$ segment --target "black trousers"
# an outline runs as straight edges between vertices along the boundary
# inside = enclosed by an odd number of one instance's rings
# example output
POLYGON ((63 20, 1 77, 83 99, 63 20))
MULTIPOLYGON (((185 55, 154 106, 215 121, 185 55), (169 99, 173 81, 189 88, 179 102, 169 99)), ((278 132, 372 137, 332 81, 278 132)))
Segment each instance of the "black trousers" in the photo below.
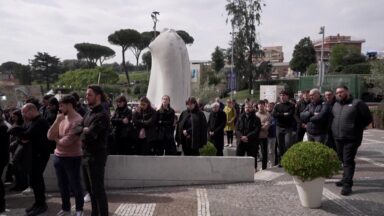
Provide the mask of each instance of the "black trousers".
POLYGON ((335 143, 332 131, 330 130, 329 129, 327 138, 326 143, 326 145, 331 148, 335 150, 336 152, 337 150, 335 144, 335 143))
POLYGON ((230 130, 232 131, 226 131, 227 137, 227 144, 231 144, 232 146, 233 142, 234 131, 230 130))
POLYGON ((260 145, 262 160, 262 169, 266 169, 267 168, 268 158, 268 138, 260 138, 259 141, 260 139, 259 145, 260 145))
POLYGON ((165 154, 166 155, 176 155, 177 149, 176 150, 176 145, 174 139, 167 138, 163 138, 165 139, 159 140, 155 143, 155 148, 154 146, 155 151, 155 155, 161 156, 165 154))
POLYGON ((105 167, 107 159, 107 155, 104 151, 103 153, 91 154, 93 155, 86 154, 83 158, 83 174, 86 188, 90 195, 91 199, 91 203, 92 209, 91 216, 108 216, 108 203, 104 185, 104 181, 105 167))
POLYGON ((191 145, 192 147, 191 139, 188 139, 183 136, 182 144, 182 148, 184 156, 200 156, 200 153, 198 148, 192 148, 191 145))
POLYGON ((217 151, 216 154, 216 156, 223 156, 224 154, 223 155, 224 143, 224 133, 218 133, 213 136, 209 136, 209 141, 213 143, 217 151))
POLYGON ((296 133, 296 142, 300 142, 303 141, 304 136, 306 131, 306 128, 302 128, 301 125, 298 125, 298 127, 296 133))
POLYGON ((347 186, 352 187, 353 183, 353 178, 355 171, 355 157, 357 153, 358 148, 361 143, 361 139, 357 140, 335 140, 335 142, 339 159, 342 161, 343 165, 343 176, 342 181, 346 187, 347 186))
POLYGON ((34 152, 31 163, 31 168, 29 171, 29 175, 30 185, 33 190, 35 199, 35 205, 38 206, 45 206, 46 204, 45 189, 45 184, 43 174, 50 156, 50 155, 46 153, 42 154, 35 154, 34 152))
MULTIPOLYGON (((0 212, 6 211, 5 210, 5 192, 4 185, 1 177, 0 179, 0 212)), ((4 169, 6 165, 5 163, 3 164, 4 163, 0 164, 0 177, 2 176, 4 169)))
POLYGON ((277 126, 276 129, 277 142, 278 150, 278 164, 280 164, 281 159, 284 154, 292 144, 292 128, 284 128, 277 126))
POLYGON ((139 155, 153 155, 155 154, 154 150, 155 152, 154 148, 156 141, 147 141, 147 139, 145 138, 143 139, 138 139, 137 142, 137 149, 139 149, 139 155))
POLYGON ((255 170, 257 167, 257 155, 259 147, 259 143, 257 142, 249 142, 247 143, 240 141, 237 147, 236 152, 236 156, 245 156, 246 153, 248 155, 246 156, 254 157, 255 159, 255 170))

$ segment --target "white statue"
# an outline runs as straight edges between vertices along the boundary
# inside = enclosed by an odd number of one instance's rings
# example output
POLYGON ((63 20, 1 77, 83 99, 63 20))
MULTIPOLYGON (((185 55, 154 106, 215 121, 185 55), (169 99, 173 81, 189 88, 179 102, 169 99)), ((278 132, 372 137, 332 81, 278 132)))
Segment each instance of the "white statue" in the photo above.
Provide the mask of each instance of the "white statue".
POLYGON ((147 95, 151 102, 158 108, 161 104, 161 99, 163 95, 169 95, 171 99, 171 105, 175 110, 177 112, 181 112, 185 107, 185 101, 190 96, 191 88, 190 86, 191 82, 190 65, 188 53, 185 43, 179 35, 174 30, 164 29, 160 34, 149 46, 150 51, 152 55, 152 65, 147 95))

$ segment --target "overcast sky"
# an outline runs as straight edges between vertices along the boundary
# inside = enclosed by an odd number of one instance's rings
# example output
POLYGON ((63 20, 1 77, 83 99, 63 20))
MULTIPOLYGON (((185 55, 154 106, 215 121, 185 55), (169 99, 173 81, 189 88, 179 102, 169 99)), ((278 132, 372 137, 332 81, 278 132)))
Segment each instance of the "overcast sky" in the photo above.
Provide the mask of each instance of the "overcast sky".
MULTIPOLYGON (((160 11, 158 30, 165 28, 172 28, 176 30, 185 30, 196 40, 188 49, 191 60, 209 60, 216 45, 227 49, 231 28, 226 23, 227 14, 225 10, 226 0, 0 0, 0 63, 8 61, 14 61, 26 64, 38 51, 45 52, 63 59, 75 59, 77 54, 73 44, 84 42, 95 43, 109 46, 116 51, 117 56, 108 62, 121 62, 120 48, 108 43, 107 37, 116 30, 128 28, 136 29, 141 32, 152 30, 153 24, 150 14, 155 10, 160 11)), ((262 46, 269 46, 282 45, 286 61, 290 60, 294 46, 302 37, 309 36, 313 39, 320 39, 319 30, 320 26, 325 25, 326 36, 340 34, 367 40, 363 45, 363 51, 375 50, 384 51, 384 0, 264 0, 265 5, 261 18, 261 25, 257 28, 258 34, 258 39, 262 46)), ((127 55, 130 62, 135 62, 132 54, 128 50, 127 55)))

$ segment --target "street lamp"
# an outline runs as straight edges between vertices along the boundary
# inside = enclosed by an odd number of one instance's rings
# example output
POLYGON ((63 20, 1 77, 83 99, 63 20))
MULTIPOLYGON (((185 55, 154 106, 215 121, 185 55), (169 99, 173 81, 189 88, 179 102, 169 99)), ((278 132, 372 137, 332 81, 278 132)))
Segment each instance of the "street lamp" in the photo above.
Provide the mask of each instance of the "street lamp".
POLYGON ((157 11, 153 11, 151 14, 151 17, 154 23, 154 28, 153 26, 154 32, 154 40, 156 37, 156 25, 158 21, 157 15, 161 14, 157 11))
POLYGON ((230 83, 230 87, 231 93, 230 95, 232 100, 233 95, 234 81, 235 78, 233 70, 234 64, 234 25, 232 22, 232 34, 231 32, 232 37, 231 56, 231 70, 230 83))
POLYGON ((320 67, 318 79, 318 84, 320 92, 322 91, 322 88, 324 80, 324 61, 323 57, 324 53, 324 40, 325 30, 325 26, 322 26, 321 25, 319 34, 322 34, 322 43, 321 50, 320 63, 320 67))

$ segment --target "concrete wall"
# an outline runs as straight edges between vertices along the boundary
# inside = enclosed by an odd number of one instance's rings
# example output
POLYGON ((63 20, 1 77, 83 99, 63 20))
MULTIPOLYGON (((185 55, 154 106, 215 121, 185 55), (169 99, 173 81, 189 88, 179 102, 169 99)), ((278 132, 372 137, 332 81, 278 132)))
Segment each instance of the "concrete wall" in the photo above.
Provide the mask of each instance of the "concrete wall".
MULTIPOLYGON (((254 158, 250 157, 195 157, 173 156, 165 156, 161 157, 153 156, 109 156, 106 167, 105 180, 106 188, 112 189, 142 187, 167 186, 207 184, 231 183, 246 182, 254 182, 254 158)), ((51 157, 44 174, 46 186, 48 191, 57 191, 57 181, 51 157)))

